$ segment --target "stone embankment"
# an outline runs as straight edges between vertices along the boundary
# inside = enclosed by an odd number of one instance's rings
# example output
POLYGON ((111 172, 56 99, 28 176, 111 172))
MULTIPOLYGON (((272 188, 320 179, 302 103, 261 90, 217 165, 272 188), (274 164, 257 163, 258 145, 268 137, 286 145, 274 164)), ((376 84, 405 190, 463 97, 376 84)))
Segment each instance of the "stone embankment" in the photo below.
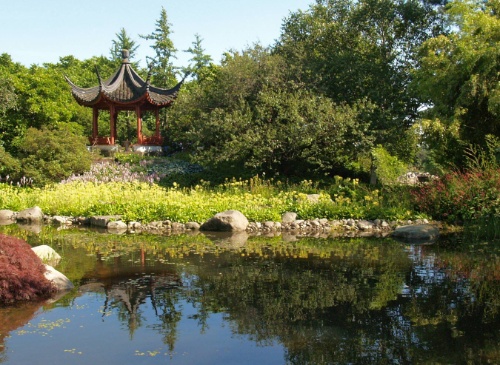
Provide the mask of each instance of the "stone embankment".
POLYGON ((233 210, 219 213, 203 223, 195 222, 180 223, 167 220, 146 223, 122 221, 120 216, 70 217, 44 215, 39 207, 34 207, 18 212, 7 210, 0 210, 0 224, 12 223, 37 224, 42 223, 63 226, 85 226, 104 229, 112 233, 128 233, 175 234, 193 231, 223 231, 232 232, 245 231, 251 235, 267 234, 276 235, 283 233, 300 236, 384 236, 393 235, 404 240, 417 238, 423 240, 436 238, 439 233, 437 228, 424 219, 413 221, 388 221, 381 219, 370 220, 358 219, 344 219, 332 220, 321 218, 306 220, 297 219, 297 214, 293 212, 287 212, 283 214, 281 221, 249 222, 241 212, 233 210))

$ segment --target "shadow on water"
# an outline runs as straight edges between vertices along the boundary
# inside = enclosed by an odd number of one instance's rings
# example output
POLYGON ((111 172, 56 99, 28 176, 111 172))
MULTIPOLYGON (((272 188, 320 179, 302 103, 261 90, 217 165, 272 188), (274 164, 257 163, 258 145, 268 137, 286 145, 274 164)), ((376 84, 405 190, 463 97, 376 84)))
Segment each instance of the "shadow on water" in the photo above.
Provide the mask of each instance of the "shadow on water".
POLYGON ((76 284, 76 289, 56 302, 35 304, 0 309, 0 363, 17 364, 34 355, 50 364, 74 363, 134 363, 147 356, 149 363, 182 363, 332 364, 337 363, 369 364, 440 363, 500 363, 500 250, 497 244, 485 242, 469 243, 458 237, 448 237, 432 245, 403 244, 388 238, 294 238, 217 234, 179 235, 175 236, 123 235, 119 236, 72 229, 60 231, 51 228, 36 232, 3 227, 2 231, 25 239, 32 245, 49 244, 64 257, 58 267, 76 284), (110 340, 103 346, 103 336, 110 340))

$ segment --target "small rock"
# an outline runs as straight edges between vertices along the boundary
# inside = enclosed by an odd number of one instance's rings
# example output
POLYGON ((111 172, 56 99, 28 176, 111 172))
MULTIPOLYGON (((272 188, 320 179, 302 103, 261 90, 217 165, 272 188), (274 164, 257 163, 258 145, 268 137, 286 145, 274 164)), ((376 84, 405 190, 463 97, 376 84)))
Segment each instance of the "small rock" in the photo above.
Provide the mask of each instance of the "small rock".
POLYGON ((297 213, 291 212, 285 212, 282 216, 282 223, 291 223, 295 221, 297 217, 297 213))
POLYGON ((357 223, 358 230, 359 229, 363 231, 370 231, 373 229, 374 225, 375 224, 371 222, 366 220, 359 220, 357 223))
POLYGON ((308 194, 307 196, 307 200, 312 203, 318 203, 320 198, 320 194, 308 194))
POLYGON ((108 230, 117 231, 126 231, 128 228, 127 224, 125 222, 121 221, 112 221, 108 223, 107 228, 108 230))
POLYGON ((142 228, 142 224, 140 222, 132 221, 128 223, 127 228, 130 230, 137 230, 142 228))
POLYGON ((15 221, 17 213, 11 210, 0 210, 0 221, 15 221))
POLYGON ((90 218, 90 225, 96 227, 107 228, 109 223, 112 221, 117 221, 121 219, 121 216, 117 215, 110 215, 106 216, 94 216, 90 218))
POLYGON ((348 227, 354 227, 356 224, 355 220, 353 219, 347 219, 345 223, 348 227))
POLYGON ((264 228, 273 229, 275 225, 273 221, 267 221, 263 223, 263 226, 264 228))
POLYGON ((70 225, 72 224, 71 220, 67 217, 59 216, 55 216, 53 217, 52 218, 52 222, 57 225, 70 225))
POLYGON ((200 224, 196 222, 188 222, 185 224, 185 228, 188 230, 199 230, 200 228, 200 224))
POLYGON ((176 231, 177 232, 186 230, 185 229, 185 225, 181 223, 173 222, 172 224, 171 222, 171 227, 172 231, 176 231))

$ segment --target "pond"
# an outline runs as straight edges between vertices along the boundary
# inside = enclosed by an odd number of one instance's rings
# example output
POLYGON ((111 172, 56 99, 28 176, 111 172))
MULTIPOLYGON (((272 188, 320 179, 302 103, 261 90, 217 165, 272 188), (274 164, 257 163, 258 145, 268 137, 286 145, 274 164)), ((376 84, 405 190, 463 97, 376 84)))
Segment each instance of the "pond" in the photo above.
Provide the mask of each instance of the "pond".
POLYGON ((409 245, 387 238, 365 238, 251 237, 244 241, 237 237, 213 237, 205 234, 171 236, 125 235, 121 236, 74 229, 60 231, 47 227, 36 233, 9 226, 0 228, 1 232, 24 238, 32 245, 48 244, 64 257, 56 268, 67 275, 76 285, 75 290, 53 301, 0 309, 0 364, 349 364, 418 364, 500 363, 500 248, 492 243, 468 243, 459 237, 450 237, 431 245, 409 245))

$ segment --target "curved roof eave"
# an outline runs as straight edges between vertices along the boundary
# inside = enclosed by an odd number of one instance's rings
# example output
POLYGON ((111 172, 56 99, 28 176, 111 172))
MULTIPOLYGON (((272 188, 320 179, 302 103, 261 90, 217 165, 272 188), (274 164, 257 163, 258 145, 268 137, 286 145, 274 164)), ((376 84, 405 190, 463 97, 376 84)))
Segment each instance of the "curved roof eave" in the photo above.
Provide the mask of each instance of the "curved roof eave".
POLYGON ((90 106, 98 103, 101 97, 101 85, 89 88, 84 88, 80 87, 75 84, 66 76, 64 76, 69 85, 70 85, 72 94, 79 104, 84 105, 88 105, 90 106))
POLYGON ((110 105, 114 105, 128 109, 134 106, 139 106, 143 108, 152 109, 166 107, 172 104, 176 98, 181 87, 188 74, 176 85, 170 89, 166 89, 154 86, 150 84, 151 72, 151 68, 146 81, 133 69, 128 59, 128 51, 124 50, 123 55, 123 61, 119 69, 110 77, 103 82, 96 66, 96 71, 99 82, 99 85, 91 88, 82 88, 74 84, 69 78, 64 76, 71 87, 72 93, 77 102, 81 105, 103 109, 109 109, 110 105))
POLYGON ((157 106, 167 106, 173 103, 176 98, 181 87, 185 79, 184 77, 177 85, 170 89, 165 89, 153 86, 149 86, 147 89, 147 98, 150 103, 157 106))

